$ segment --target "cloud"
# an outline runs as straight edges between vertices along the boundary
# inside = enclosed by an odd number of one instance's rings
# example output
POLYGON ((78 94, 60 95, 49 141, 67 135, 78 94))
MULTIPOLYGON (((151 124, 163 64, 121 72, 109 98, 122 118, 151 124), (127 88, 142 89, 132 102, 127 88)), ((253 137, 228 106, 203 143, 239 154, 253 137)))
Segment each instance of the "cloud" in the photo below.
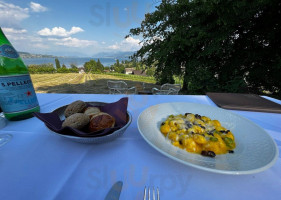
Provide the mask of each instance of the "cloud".
POLYGON ((97 45, 97 42, 96 41, 88 40, 81 40, 76 38, 68 37, 66 38, 59 39, 57 38, 48 38, 49 41, 54 41, 56 45, 58 45, 70 47, 82 47, 80 48, 84 47, 97 45))
POLYGON ((126 39, 122 41, 122 43, 127 44, 139 46, 140 40, 138 39, 134 39, 133 37, 130 37, 126 38, 126 39))
POLYGON ((5 28, 6 27, 2 28, 2 29, 6 36, 15 48, 19 51, 23 51, 30 52, 30 50, 36 51, 44 49, 47 49, 48 45, 44 40, 45 39, 39 36, 30 34, 29 32, 24 29, 21 29, 5 28))
POLYGON ((18 25, 21 21, 29 17, 29 9, 20 7, 13 4, 7 3, 3 1, 0 0, 0 22, 1 26, 7 27, 8 26, 18 25))
POLYGON ((36 43, 32 44, 33 49, 34 48, 37 48, 41 50, 43 49, 47 49, 45 50, 50 49, 50 46, 48 44, 42 43, 36 43))
POLYGON ((21 29, 7 28, 2 28, 2 30, 3 30, 5 34, 12 34, 10 33, 14 34, 18 34, 25 33, 28 31, 25 29, 21 29))
POLYGON ((7 38, 13 43, 15 41, 22 40, 26 40, 27 38, 27 30, 23 29, 18 29, 10 28, 2 27, 2 29, 7 38))
POLYGON ((139 39, 136 39, 132 37, 129 37, 123 40, 119 43, 116 43, 112 45, 108 46, 108 49, 114 50, 127 51, 134 51, 138 50, 141 46, 140 41, 139 39))
POLYGON ((22 32, 20 31, 19 31, 20 33, 15 32, 17 31, 11 32, 4 31, 8 28, 3 28, 3 30, 6 36, 13 45, 15 41, 16 42, 20 42, 19 41, 26 44, 29 43, 33 44, 43 42, 45 41, 40 37, 39 36, 26 34, 28 32, 25 32, 23 28, 22 32))
POLYGON ((39 35, 44 36, 54 36, 65 37, 69 37, 71 35, 75 34, 79 32, 83 32, 84 31, 83 29, 79 27, 75 27, 73 26, 70 31, 66 31, 64 28, 60 27, 55 27, 50 30, 49 28, 45 28, 37 32, 39 35))
POLYGON ((120 46, 116 44, 109 46, 108 48, 113 50, 120 49, 120 46))
POLYGON ((33 12, 44 12, 48 10, 47 8, 43 6, 38 3, 32 2, 30 2, 30 7, 33 12))
POLYGON ((6 3, 5 1, 1 0, 0 1, 0 23, 1 27, 19 27, 20 23, 25 19, 30 17, 30 13, 31 11, 36 12, 42 12, 47 11, 47 8, 37 3, 31 2, 30 4, 30 8, 23 8, 14 4, 10 3, 6 3))

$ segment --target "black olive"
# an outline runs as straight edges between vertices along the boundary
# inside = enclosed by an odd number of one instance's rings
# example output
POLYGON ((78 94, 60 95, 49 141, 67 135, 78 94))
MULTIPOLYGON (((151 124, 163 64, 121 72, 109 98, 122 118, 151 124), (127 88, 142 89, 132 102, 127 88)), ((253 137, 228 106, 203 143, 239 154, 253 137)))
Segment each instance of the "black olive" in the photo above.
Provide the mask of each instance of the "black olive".
POLYGON ((215 157, 217 155, 212 151, 208 151, 208 156, 211 157, 215 157))
POLYGON ((162 122, 161 125, 165 125, 165 122, 162 122))
POLYGON ((193 127, 191 126, 193 125, 189 122, 185 122, 186 126, 189 128, 193 127))
POLYGON ((213 132, 211 131, 212 132, 207 132, 208 135, 214 136, 213 132))
POLYGON ((222 130, 218 132, 222 133, 226 133, 226 131, 224 130, 222 130))
POLYGON ((201 151, 201 155, 203 156, 207 156, 207 151, 201 151))
POLYGON ((190 113, 185 113, 185 117, 186 116, 189 114, 192 114, 190 113))
POLYGON ((199 124, 198 126, 204 129, 205 129, 205 127, 199 124))
POLYGON ((182 145, 183 144, 181 139, 180 141, 179 139, 179 144, 182 145))
POLYGON ((201 119, 201 115, 197 114, 195 114, 195 118, 200 119, 201 119))
POLYGON ((227 130, 226 133, 229 133, 230 131, 231 130, 227 130))
POLYGON ((234 153, 234 151, 232 150, 227 151, 230 153, 234 153))
POLYGON ((217 155, 212 151, 202 151, 201 154, 203 156, 211 157, 215 157, 217 155))

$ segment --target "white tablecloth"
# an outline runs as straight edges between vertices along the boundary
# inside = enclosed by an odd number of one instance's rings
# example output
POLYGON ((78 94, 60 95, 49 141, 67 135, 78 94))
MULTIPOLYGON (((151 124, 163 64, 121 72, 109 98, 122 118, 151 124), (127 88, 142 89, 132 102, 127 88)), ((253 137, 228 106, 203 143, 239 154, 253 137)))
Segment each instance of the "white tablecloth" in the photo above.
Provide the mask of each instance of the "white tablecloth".
MULTIPOLYGON (((223 200, 261 199, 259 200, 281 199, 281 160, 280 156, 274 166, 262 173, 247 175, 225 175, 208 172, 193 168, 177 162, 161 154, 146 143, 139 133, 137 127, 137 117, 143 110, 152 105, 167 102, 189 102, 205 104, 216 106, 207 96, 201 96, 181 95, 177 96, 145 95, 130 95, 128 108, 133 116, 133 121, 123 136, 111 142, 97 145, 82 144, 74 142, 53 134, 36 118, 13 122, 8 122, 7 126, 1 130, 1 133, 9 133, 13 135, 13 139, 0 149, 0 200, 19 199, 25 199, 34 200, 38 199, 97 200, 103 199, 114 182, 121 179, 124 183, 120 200, 138 200, 142 197, 144 185, 159 186, 162 200, 210 199, 223 200)), ((123 95, 70 94, 37 94, 42 112, 50 112, 56 108, 70 103, 76 100, 110 102, 118 101, 123 95)), ((280 152, 281 140, 281 114, 238 111, 231 111, 246 117, 266 130, 275 139, 280 152)), ((281 104, 279 100, 273 100, 281 104)))

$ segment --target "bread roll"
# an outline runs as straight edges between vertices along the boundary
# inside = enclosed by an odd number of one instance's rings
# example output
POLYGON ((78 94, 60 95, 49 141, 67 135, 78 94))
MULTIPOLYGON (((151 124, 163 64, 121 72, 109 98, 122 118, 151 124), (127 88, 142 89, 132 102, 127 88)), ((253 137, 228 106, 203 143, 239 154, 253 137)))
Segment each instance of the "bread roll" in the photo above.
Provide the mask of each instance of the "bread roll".
POLYGON ((89 116, 83 113, 76 113, 72 115, 65 119, 65 120, 62 125, 62 127, 64 127, 68 126, 73 128, 80 129, 84 128, 90 121, 90 120, 89 116))
POLYGON ((97 107, 90 107, 86 108, 86 110, 84 112, 84 114, 88 115, 90 118, 94 115, 100 113, 101 112, 99 108, 97 107))
POLYGON ((101 112, 97 114, 92 116, 90 120, 89 127, 89 131, 93 132, 108 128, 113 128, 115 124, 115 118, 107 113, 101 112))
POLYGON ((68 105, 64 112, 64 114, 66 118, 72 115, 72 114, 79 113, 83 113, 87 105, 86 103, 80 100, 79 100, 77 101, 76 101, 68 105))

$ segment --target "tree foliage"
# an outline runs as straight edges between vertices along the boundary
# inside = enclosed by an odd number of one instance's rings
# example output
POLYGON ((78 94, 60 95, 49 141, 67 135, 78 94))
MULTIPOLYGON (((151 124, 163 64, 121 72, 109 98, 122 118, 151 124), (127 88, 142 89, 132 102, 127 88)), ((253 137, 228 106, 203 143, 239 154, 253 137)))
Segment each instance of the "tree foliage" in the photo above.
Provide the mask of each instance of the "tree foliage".
POLYGON ((57 70, 61 68, 60 62, 57 57, 56 59, 55 57, 55 62, 56 68, 57 70))
POLYGON ((57 73, 69 73, 69 69, 67 68, 65 64, 62 64, 61 68, 59 68, 57 69, 57 73))
POLYGON ((86 62, 85 62, 84 66, 85 72, 89 73, 89 72, 93 71, 93 70, 96 66, 96 61, 92 59, 90 61, 86 62))
POLYGON ((100 61, 99 58, 96 64, 96 71, 99 72, 103 72, 104 68, 104 67, 100 61))
POLYGON ((115 72, 120 73, 125 73, 125 64, 120 64, 120 62, 118 58, 115 63, 112 65, 111 65, 110 69, 115 72))
POLYGON ((134 54, 133 58, 141 58, 144 63, 148 66, 154 65, 156 68, 155 77, 159 83, 174 82, 174 75, 183 76, 183 90, 187 90, 190 93, 201 94, 209 91, 232 92, 251 92, 260 94, 264 91, 269 91, 274 95, 281 97, 281 36, 281 2, 277 0, 260 0, 256 1, 232 0, 227 1, 223 0, 194 0, 190 1, 182 0, 163 0, 157 7, 154 12, 146 14, 141 26, 130 30, 129 36, 143 36, 141 49, 134 54))
POLYGON ((90 61, 86 62, 85 62, 84 66, 85 72, 89 73, 100 72, 98 73, 103 72, 104 68, 104 67, 101 63, 99 59, 98 59, 97 63, 95 60, 91 59, 90 61))
POLYGON ((33 74, 37 74, 54 73, 78 73, 79 71, 77 67, 75 66, 76 67, 71 66, 71 68, 67 68, 66 65, 63 64, 61 68, 57 69, 55 69, 53 64, 51 63, 47 63, 49 64, 36 64, 28 65, 28 67, 29 73, 33 74))
POLYGON ((49 73, 56 73, 56 69, 54 67, 52 63, 47 63, 49 64, 45 64, 35 65, 37 64, 28 65, 28 67, 29 73, 34 74, 49 73))

